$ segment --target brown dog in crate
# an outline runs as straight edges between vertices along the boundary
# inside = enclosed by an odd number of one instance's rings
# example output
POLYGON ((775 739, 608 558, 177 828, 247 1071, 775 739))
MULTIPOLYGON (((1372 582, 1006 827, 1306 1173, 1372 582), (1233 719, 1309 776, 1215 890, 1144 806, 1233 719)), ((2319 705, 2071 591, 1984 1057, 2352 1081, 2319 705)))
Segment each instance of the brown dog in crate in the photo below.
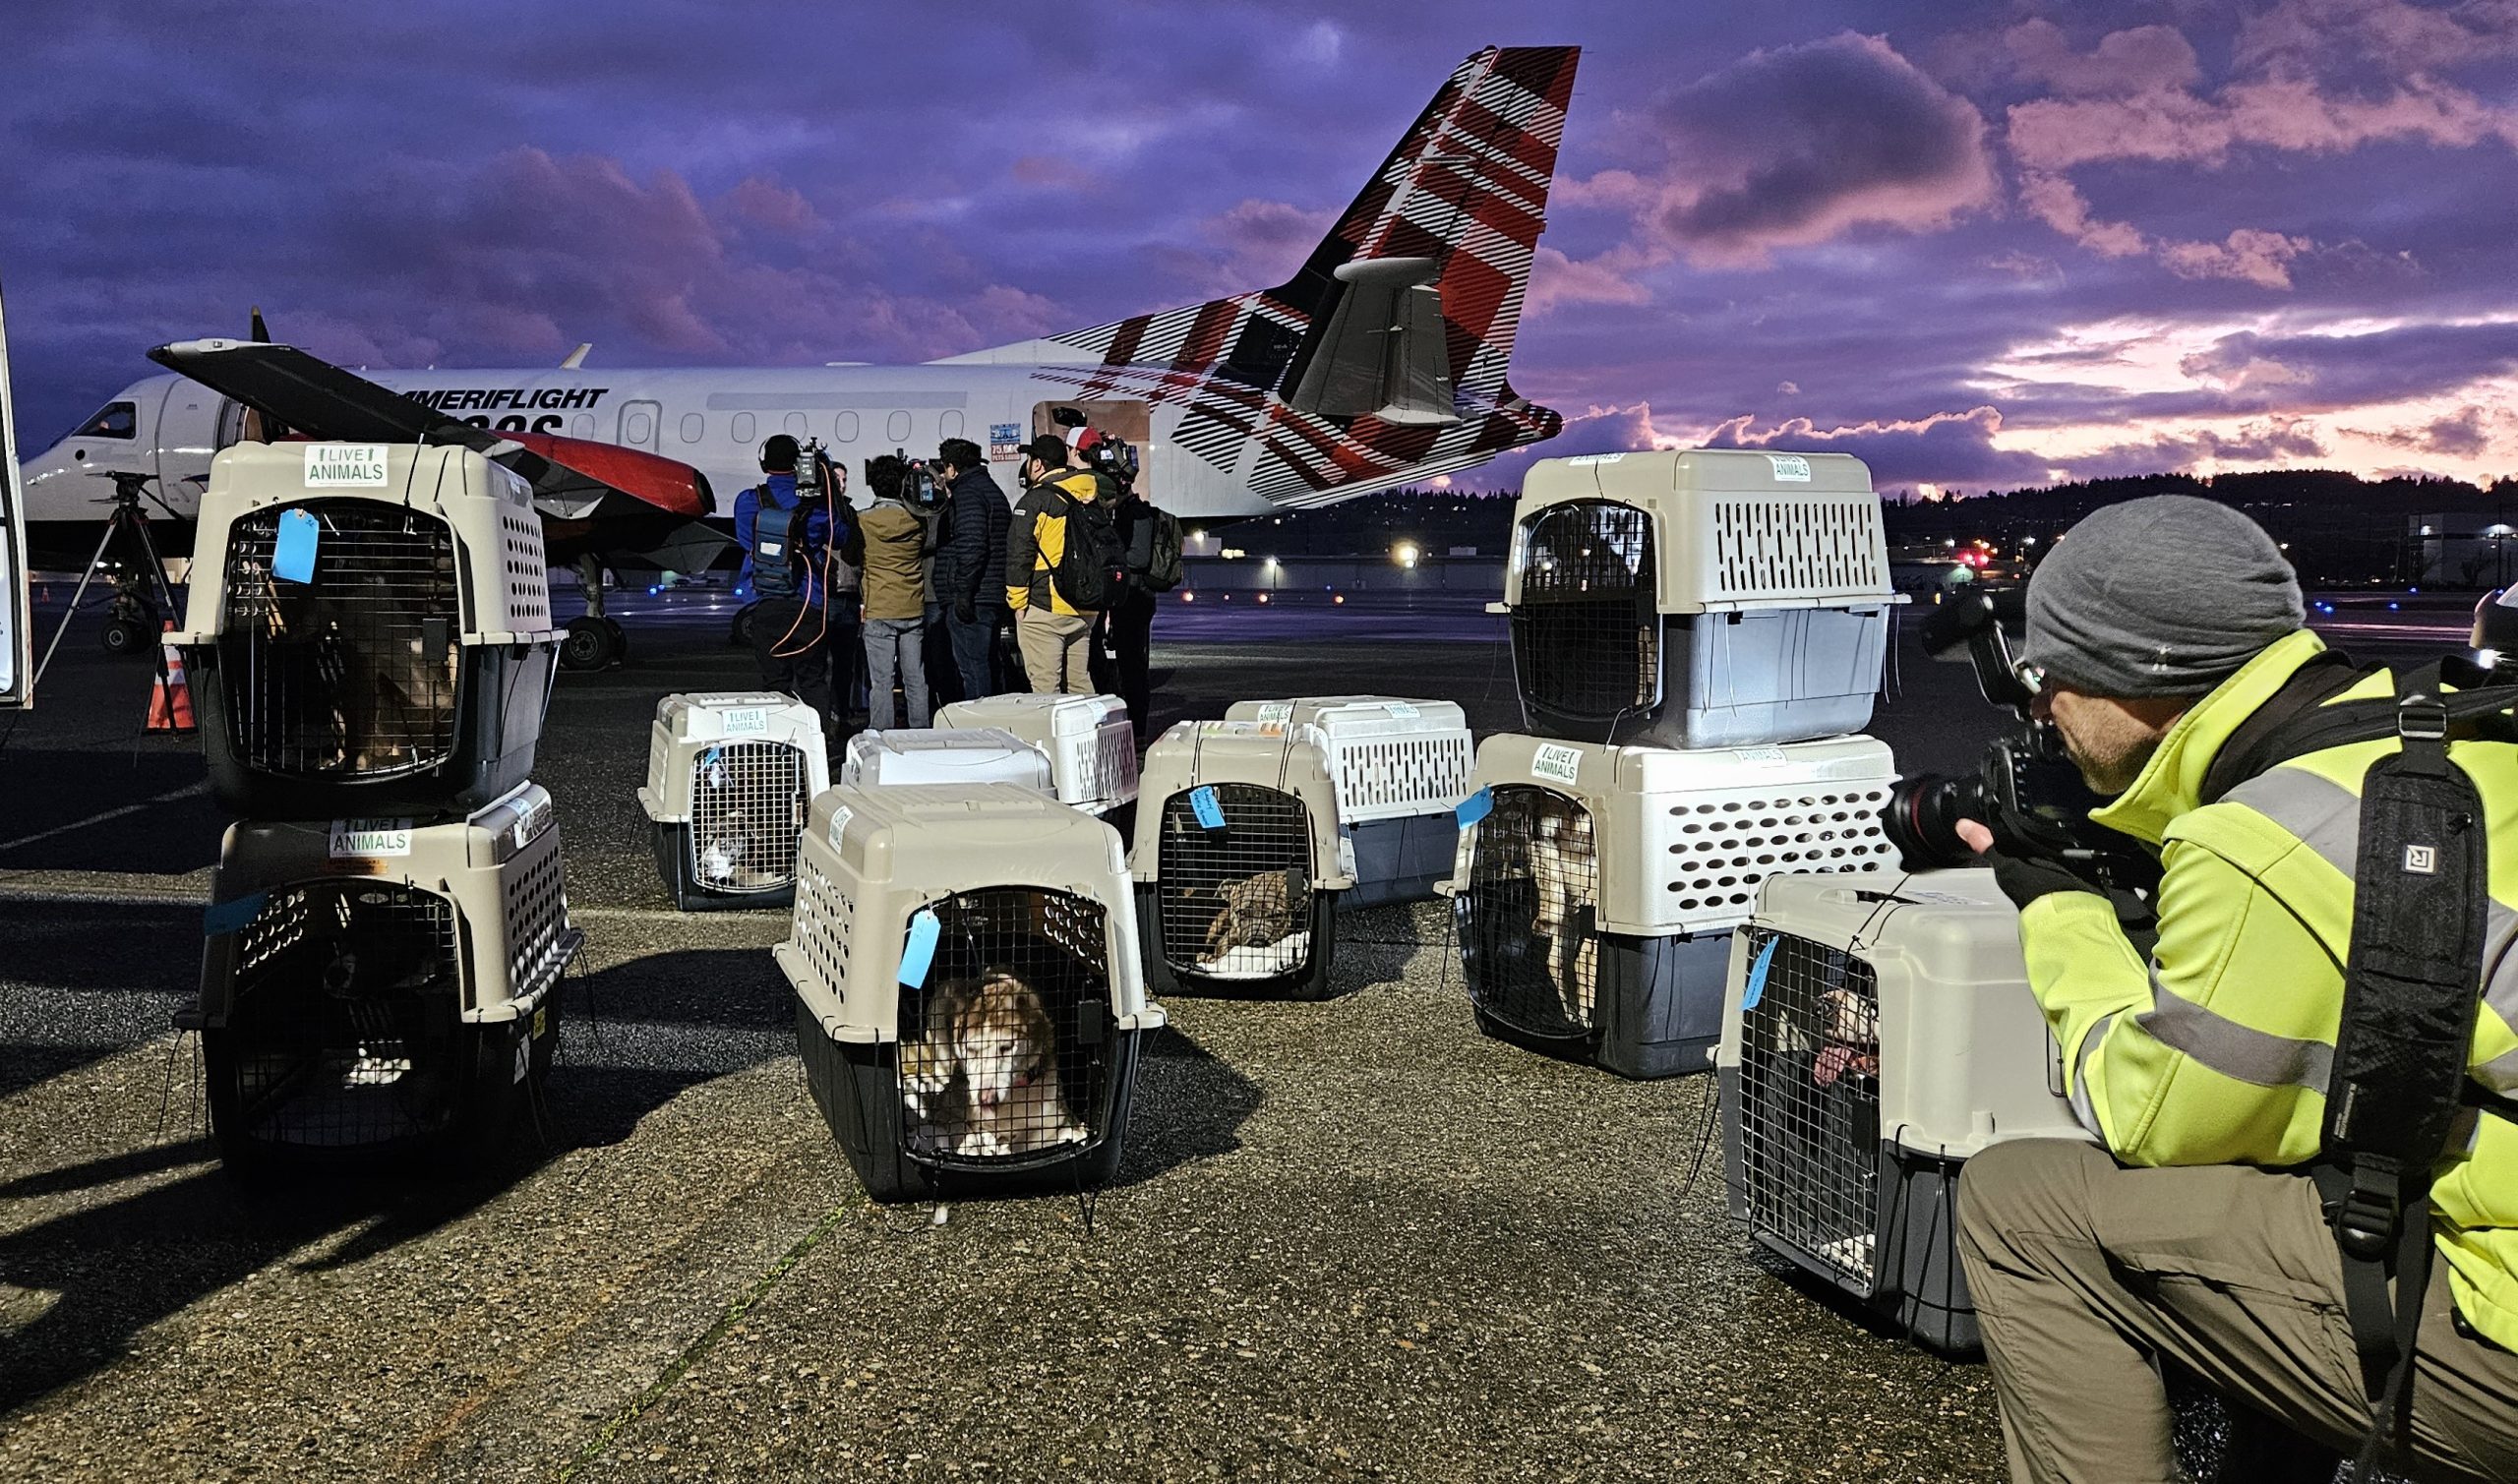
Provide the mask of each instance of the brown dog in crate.
POLYGON ((1279 949, 1268 958, 1286 960, 1272 967, 1289 968, 1299 962, 1307 946, 1308 933, 1289 951, 1278 948, 1297 933, 1293 902, 1294 890, 1285 870, 1266 870, 1223 883, 1207 893, 1194 886, 1179 889, 1187 899, 1209 894, 1220 901, 1207 931, 1199 964, 1202 969, 1250 968, 1247 954, 1241 961, 1228 958, 1237 950, 1279 949))
POLYGON ((1040 991, 1008 969, 991 968, 978 977, 945 980, 929 997, 922 1036, 901 1045, 900 1082, 913 1152, 973 1157, 1025 1155, 1087 1139, 1086 1129, 1070 1113, 1060 1080, 1055 1024, 1040 991))
POLYGON ((1579 913, 1595 898, 1596 859, 1589 816, 1570 801, 1548 793, 1536 816, 1526 850, 1533 890, 1532 934, 1549 939, 1548 974, 1568 1022, 1587 1025, 1592 1016, 1597 977, 1597 945, 1593 934, 1580 930, 1579 913))

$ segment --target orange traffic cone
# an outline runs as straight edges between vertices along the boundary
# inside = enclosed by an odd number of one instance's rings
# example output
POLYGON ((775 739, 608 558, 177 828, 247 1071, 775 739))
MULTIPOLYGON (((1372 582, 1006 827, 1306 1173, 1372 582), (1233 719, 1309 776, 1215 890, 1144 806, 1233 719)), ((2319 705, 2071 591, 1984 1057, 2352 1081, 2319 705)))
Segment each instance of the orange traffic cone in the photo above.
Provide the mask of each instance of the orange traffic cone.
MULTIPOLYGON (((161 660, 153 683, 151 699, 145 730, 189 735, 197 730, 188 680, 179 650, 170 643, 162 647, 161 660)), ((164 631, 171 633, 175 625, 170 619, 163 623, 164 631)))

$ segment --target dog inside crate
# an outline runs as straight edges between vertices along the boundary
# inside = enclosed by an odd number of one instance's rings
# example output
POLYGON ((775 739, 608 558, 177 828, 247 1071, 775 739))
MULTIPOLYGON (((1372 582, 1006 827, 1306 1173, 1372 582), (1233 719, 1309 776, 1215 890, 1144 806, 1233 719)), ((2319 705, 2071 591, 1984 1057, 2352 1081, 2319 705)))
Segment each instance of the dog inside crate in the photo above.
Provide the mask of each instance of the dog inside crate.
POLYGON ((1100 904, 1057 891, 1002 888, 952 895, 926 907, 935 920, 933 953, 924 985, 901 987, 899 1080, 907 1153, 925 1158, 1016 1159, 1097 1140, 1109 999, 1106 915, 1100 904))
POLYGON ((1610 717, 1653 705, 1660 698, 1661 635, 1649 515, 1640 508, 1609 502, 1574 502, 1543 510, 1525 523, 1520 608, 1515 611, 1515 655, 1522 690, 1573 715, 1610 717))
POLYGON ((1596 928, 1597 856, 1590 812, 1572 800, 1543 788, 1508 787, 1494 789, 1494 808, 1478 825, 1469 901, 1472 938, 1480 966, 1471 987, 1488 1013, 1534 1034, 1580 1034, 1592 1026, 1597 988, 1598 949, 1596 928))
POLYGON ((693 878, 713 890, 755 893, 783 887, 794 880, 798 832, 808 807, 803 752, 782 742, 718 742, 693 758, 689 841, 693 878))
POLYGON ((1843 951, 1789 934, 1769 933, 1750 943, 1752 991, 1743 994, 1742 1141, 1753 1222, 1824 1263, 1850 1286, 1867 1290, 1874 1277, 1880 1135, 1879 1030, 1876 982, 1869 965, 1843 951))
POLYGON ((241 939, 230 1030, 236 1048, 236 1105, 257 1142, 304 1147, 352 1147, 390 1144, 435 1134, 456 1117, 468 1061, 461 1043, 450 907, 442 898, 404 886, 344 881, 275 892, 241 939))
POLYGON ((1229 783, 1211 786, 1214 814, 1223 824, 1211 828, 1200 818, 1193 792, 1167 800, 1158 868, 1163 931, 1168 957, 1218 978, 1260 979, 1295 972, 1309 962, 1311 951, 1310 837, 1303 803, 1291 794, 1256 785, 1229 783))

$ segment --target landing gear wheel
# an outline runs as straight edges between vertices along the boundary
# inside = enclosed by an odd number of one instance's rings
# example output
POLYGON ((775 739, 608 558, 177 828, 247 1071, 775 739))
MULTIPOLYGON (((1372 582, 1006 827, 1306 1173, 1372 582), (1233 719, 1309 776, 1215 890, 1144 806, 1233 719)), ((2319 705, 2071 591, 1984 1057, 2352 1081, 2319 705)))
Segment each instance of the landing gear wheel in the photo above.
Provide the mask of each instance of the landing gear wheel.
POLYGON ((630 640, 625 628, 619 622, 605 616, 601 621, 609 630, 614 644, 614 660, 619 661, 626 661, 630 651, 630 640))
POLYGON ((570 622, 560 649, 560 660, 564 669, 578 671, 594 671, 606 668, 614 662, 621 647, 614 630, 605 621, 586 616, 570 622))
POLYGON ((736 647, 750 648, 753 644, 752 627, 757 604, 747 604, 735 615, 732 627, 731 641, 736 647))
POLYGON ((117 618, 108 623, 100 637, 101 646, 110 655, 119 657, 145 652, 150 640, 150 630, 136 620, 117 618))

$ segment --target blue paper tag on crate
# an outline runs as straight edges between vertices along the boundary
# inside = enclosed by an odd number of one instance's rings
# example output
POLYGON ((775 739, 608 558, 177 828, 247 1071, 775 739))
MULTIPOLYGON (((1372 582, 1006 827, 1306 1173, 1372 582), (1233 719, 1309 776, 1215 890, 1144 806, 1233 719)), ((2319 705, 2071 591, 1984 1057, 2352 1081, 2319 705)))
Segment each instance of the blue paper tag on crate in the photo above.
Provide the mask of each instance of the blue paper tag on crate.
POLYGON ((283 511, 278 524, 271 565, 272 575, 282 580, 305 583, 313 581, 320 537, 320 522, 311 511, 293 508, 283 511))
POLYGON ((223 903, 213 903, 205 912, 204 932, 205 938, 237 932, 254 920, 268 901, 269 892, 258 892, 223 903))
POLYGON ((1192 790, 1189 797, 1194 814, 1201 827, 1208 830, 1224 829, 1226 820, 1215 790, 1212 786, 1203 786, 1192 790))
POLYGON ((923 988, 928 979, 940 935, 940 921, 930 910, 922 909, 913 916, 901 957, 897 981, 908 987, 923 988))
POLYGON ((1779 937, 1770 935, 1761 948, 1753 963, 1745 981, 1742 1000, 1742 1010, 1744 1014, 1757 1008, 1762 998, 1779 937))
POLYGON ((1491 813, 1493 806, 1492 788, 1482 788, 1466 799, 1456 806, 1455 813, 1459 827, 1466 828, 1474 825, 1491 813))

